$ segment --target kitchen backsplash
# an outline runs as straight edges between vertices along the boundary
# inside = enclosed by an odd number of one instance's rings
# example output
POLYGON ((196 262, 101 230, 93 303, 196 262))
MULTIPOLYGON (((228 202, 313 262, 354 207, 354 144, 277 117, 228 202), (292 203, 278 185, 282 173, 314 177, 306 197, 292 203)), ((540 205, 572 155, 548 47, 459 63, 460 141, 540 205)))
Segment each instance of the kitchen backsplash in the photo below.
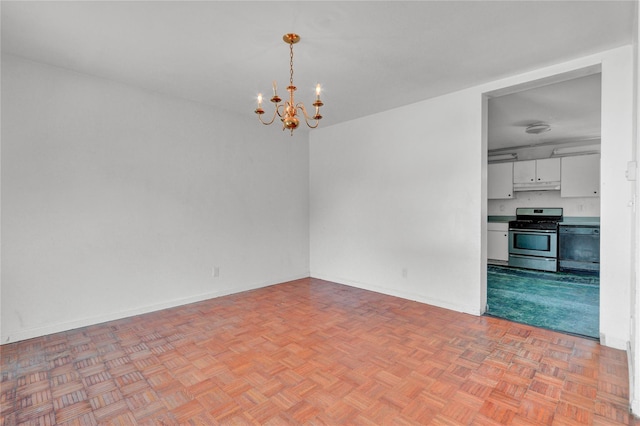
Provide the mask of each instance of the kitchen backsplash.
POLYGON ((564 216, 583 217, 600 217, 600 197, 576 198, 561 198, 558 191, 533 191, 531 192, 515 192, 515 198, 507 200, 488 200, 488 216, 510 216, 515 215, 516 207, 562 207, 564 216))

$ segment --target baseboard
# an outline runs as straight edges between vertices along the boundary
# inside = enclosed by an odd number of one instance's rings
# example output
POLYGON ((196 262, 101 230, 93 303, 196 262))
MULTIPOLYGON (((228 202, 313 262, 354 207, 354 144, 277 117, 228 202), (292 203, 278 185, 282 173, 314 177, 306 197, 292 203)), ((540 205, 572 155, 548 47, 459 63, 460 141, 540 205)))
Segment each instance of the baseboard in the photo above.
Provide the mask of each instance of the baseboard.
POLYGON ((618 349, 623 351, 627 351, 628 340, 613 337, 605 333, 600 333, 600 344, 614 349, 618 349))
POLYGON ((627 354, 628 370, 628 377, 630 400, 630 411, 635 415, 640 412, 640 402, 637 393, 635 389, 635 373, 633 353, 631 349, 631 343, 628 341, 626 350, 627 354))
POLYGON ((312 274, 311 277, 333 282, 344 285, 400 298, 414 301, 454 311, 479 316, 483 314, 478 307, 468 306, 452 303, 437 299, 426 297, 422 295, 401 291, 397 289, 377 286, 372 284, 347 279, 343 278, 321 274, 312 274))
POLYGON ((6 336, 2 336, 2 341, 0 345, 7 344, 47 335, 71 330, 134 316, 144 314, 206 300, 269 286, 308 277, 308 274, 297 275, 286 277, 276 280, 264 281, 238 287, 224 289, 217 291, 164 302, 156 304, 144 306, 133 309, 60 323, 26 329, 13 332, 9 332, 6 336))

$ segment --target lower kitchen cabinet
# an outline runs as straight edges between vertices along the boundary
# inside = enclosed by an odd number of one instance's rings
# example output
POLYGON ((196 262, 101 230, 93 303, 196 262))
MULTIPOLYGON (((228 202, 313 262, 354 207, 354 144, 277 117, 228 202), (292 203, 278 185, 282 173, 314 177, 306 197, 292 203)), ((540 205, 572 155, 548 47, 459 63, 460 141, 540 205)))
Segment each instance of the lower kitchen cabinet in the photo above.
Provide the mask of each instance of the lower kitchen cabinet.
POLYGON ((487 241, 487 259, 496 261, 507 262, 509 258, 508 253, 508 222, 488 222, 487 241))

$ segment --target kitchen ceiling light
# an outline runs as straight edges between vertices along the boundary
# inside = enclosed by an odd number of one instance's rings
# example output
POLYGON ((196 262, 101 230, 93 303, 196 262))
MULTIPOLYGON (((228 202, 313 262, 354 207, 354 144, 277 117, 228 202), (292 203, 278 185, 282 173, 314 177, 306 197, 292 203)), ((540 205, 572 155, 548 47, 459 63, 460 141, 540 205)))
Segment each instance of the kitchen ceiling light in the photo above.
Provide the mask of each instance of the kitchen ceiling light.
POLYGON ((530 125, 526 127, 525 132, 529 134, 538 134, 550 131, 551 128, 549 124, 543 123, 536 123, 530 125))
POLYGON ((293 83, 293 44, 300 42, 300 36, 293 33, 288 33, 283 36, 283 40, 290 46, 290 84, 287 88, 289 95, 289 100, 282 104, 279 103, 283 100, 277 95, 277 85, 275 79, 273 82, 273 97, 269 100, 275 104, 275 109, 272 117, 270 121, 266 122, 261 119, 264 112, 262 108, 262 94, 258 94, 257 102, 258 102, 257 108, 254 112, 258 115, 259 121, 268 126, 273 123, 277 115, 281 120, 283 124, 283 130, 288 129, 293 135, 293 130, 299 127, 299 119, 297 118, 298 110, 302 112, 307 126, 311 128, 315 128, 319 125, 319 121, 322 117, 319 112, 319 108, 324 105, 320 98, 321 87, 319 83, 316 86, 316 99, 312 105, 315 107, 315 115, 310 119, 315 120, 315 124, 310 124, 308 114, 303 103, 296 104, 294 100, 294 92, 296 88, 293 83))
POLYGON ((510 160, 517 160, 517 153, 507 153, 505 154, 499 154, 491 155, 491 153, 488 157, 488 161, 491 162, 501 161, 510 160))
POLYGON ((600 153, 600 144, 592 144, 590 145, 558 147, 552 150, 552 156, 576 155, 581 154, 585 154, 600 153))

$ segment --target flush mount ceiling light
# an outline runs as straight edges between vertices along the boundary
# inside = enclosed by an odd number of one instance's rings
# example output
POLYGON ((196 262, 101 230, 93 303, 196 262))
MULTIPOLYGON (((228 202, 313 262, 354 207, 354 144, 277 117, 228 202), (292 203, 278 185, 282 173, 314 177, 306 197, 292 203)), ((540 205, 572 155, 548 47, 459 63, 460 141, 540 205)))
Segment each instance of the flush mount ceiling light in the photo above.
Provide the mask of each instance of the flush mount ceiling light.
POLYGON ((315 107, 315 113, 311 120, 315 120, 314 125, 309 122, 310 119, 303 103, 296 104, 294 100, 294 92, 297 90, 293 83, 293 45, 300 41, 300 36, 293 33, 288 33, 283 36, 283 40, 290 46, 290 84, 287 88, 289 95, 289 100, 282 104, 279 103, 283 100, 277 95, 277 85, 275 79, 273 82, 273 97, 269 100, 275 104, 275 109, 271 120, 267 122, 263 121, 262 116, 265 112, 262 108, 262 94, 258 94, 257 100, 258 104, 255 112, 262 123, 266 125, 272 124, 278 115, 283 123, 283 130, 288 129, 293 135, 293 130, 299 127, 298 111, 301 111, 306 123, 309 128, 316 128, 319 124, 319 120, 323 118, 318 111, 323 104, 320 98, 321 86, 317 83, 316 90, 316 99, 312 105, 315 107))
POLYGON ((526 127, 525 132, 529 134, 538 134, 550 131, 551 128, 549 124, 543 123, 536 123, 530 125, 526 127))

